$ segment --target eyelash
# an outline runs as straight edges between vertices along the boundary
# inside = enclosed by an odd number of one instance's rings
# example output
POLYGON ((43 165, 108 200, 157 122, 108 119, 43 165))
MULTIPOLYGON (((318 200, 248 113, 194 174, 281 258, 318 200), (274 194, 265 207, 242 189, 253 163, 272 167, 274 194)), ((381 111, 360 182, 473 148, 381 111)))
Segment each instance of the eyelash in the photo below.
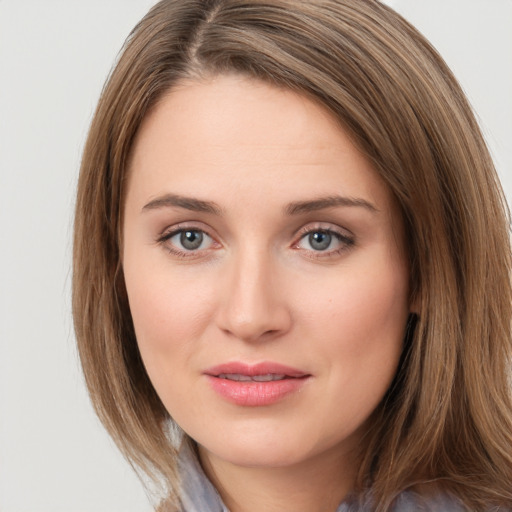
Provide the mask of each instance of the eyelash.
MULTIPOLYGON (((319 226, 313 227, 304 227, 299 231, 297 241, 292 244, 292 248, 309 253, 308 257, 315 259, 325 259, 337 256, 351 249, 355 244, 354 238, 331 228, 327 228, 319 226), (332 250, 310 250, 301 248, 299 245, 304 239, 315 233, 322 233, 334 237, 340 244, 339 248, 332 250)), ((210 234, 205 230, 196 226, 184 225, 177 225, 170 231, 164 232, 156 241, 160 244, 172 255, 182 259, 195 258, 201 257, 201 253, 209 249, 189 250, 181 250, 167 243, 175 236, 188 231, 201 233, 212 240, 212 244, 220 246, 210 234)))

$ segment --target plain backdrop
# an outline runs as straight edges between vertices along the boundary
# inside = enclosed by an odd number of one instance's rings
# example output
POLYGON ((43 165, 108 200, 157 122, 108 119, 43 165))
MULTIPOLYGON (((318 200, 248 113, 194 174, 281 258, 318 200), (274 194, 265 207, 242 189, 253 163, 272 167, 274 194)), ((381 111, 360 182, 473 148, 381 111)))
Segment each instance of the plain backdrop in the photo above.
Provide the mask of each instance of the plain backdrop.
MULTIPOLYGON (((80 155, 92 113, 104 81, 128 32, 154 2, 147 0, 0 0, 0 512, 148 512, 152 509, 141 485, 99 424, 88 401, 75 350, 70 311, 70 264, 72 213, 80 155)), ((494 156, 508 196, 512 196, 512 0, 388 0, 393 6, 428 36, 454 70, 474 106, 494 156)))

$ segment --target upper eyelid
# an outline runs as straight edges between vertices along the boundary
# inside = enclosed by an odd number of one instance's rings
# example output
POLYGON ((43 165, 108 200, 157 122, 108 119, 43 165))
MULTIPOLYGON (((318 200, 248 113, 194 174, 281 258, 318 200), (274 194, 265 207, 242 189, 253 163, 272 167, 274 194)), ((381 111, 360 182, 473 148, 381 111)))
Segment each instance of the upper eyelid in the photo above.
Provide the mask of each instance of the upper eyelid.
POLYGON ((162 233, 158 240, 164 242, 162 241, 167 241, 173 238, 179 234, 188 231, 196 231, 201 232, 209 238, 215 241, 214 237, 213 237, 207 232, 201 229, 187 228, 182 228, 174 230, 170 230, 167 232, 162 233))
POLYGON ((200 231, 204 233, 212 238, 216 238, 212 234, 209 228, 203 224, 199 222, 182 222, 172 225, 168 226, 159 232, 158 239, 171 237, 176 234, 180 232, 188 230, 195 231, 200 231))
POLYGON ((318 222, 316 223, 311 223, 307 224, 296 231, 295 237, 301 237, 306 235, 312 232, 319 231, 323 231, 328 232, 339 235, 345 238, 356 238, 352 231, 344 227, 334 224, 327 222, 318 222))

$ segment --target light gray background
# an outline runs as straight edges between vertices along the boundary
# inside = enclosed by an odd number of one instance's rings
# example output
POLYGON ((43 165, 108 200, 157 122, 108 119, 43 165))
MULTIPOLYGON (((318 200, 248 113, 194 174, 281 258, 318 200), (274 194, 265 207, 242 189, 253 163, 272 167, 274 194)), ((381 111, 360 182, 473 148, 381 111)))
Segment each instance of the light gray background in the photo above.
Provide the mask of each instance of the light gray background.
MULTIPOLYGON (((152 509, 139 482, 113 446, 93 414, 82 381, 74 345, 69 301, 72 210, 80 153, 95 104, 105 78, 126 35, 154 0, 0 0, 0 512, 148 512, 152 509)), ((496 160, 508 197, 512 196, 512 0, 391 0, 387 1, 428 36, 454 70, 475 107, 496 160)))

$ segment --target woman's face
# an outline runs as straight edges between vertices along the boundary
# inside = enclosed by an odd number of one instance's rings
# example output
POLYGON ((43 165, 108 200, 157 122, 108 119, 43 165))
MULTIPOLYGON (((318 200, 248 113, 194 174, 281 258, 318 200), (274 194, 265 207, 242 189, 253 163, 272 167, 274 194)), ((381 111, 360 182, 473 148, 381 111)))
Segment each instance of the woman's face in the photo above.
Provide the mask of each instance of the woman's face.
POLYGON ((184 83, 167 94, 145 120, 135 142, 124 213, 123 269, 139 348, 150 379, 172 418, 199 444, 202 456, 242 466, 286 466, 333 454, 344 457, 356 448, 368 417, 381 401, 397 369, 408 313, 408 267, 404 253, 403 226, 390 192, 333 118, 320 106, 296 93, 237 76, 221 76, 207 81, 184 83))

